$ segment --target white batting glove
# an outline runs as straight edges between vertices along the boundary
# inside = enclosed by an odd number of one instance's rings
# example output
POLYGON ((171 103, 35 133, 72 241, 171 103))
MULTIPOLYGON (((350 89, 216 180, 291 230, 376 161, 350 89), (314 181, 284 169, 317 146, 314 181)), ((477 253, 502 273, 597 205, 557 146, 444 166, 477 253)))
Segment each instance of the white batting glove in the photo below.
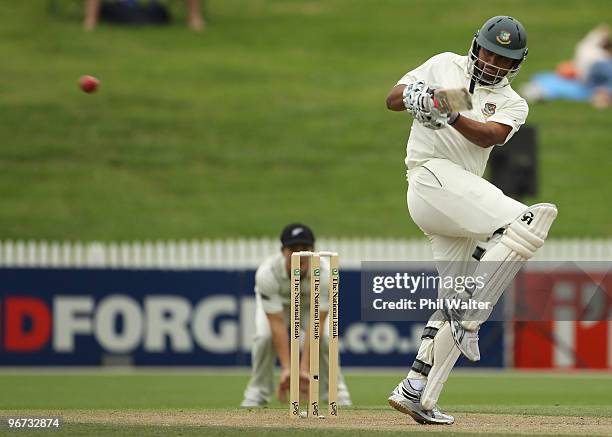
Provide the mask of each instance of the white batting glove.
POLYGON ((446 125, 448 120, 448 115, 442 114, 434 105, 433 94, 433 90, 426 85, 424 81, 418 81, 405 87, 403 94, 403 102, 407 110, 411 112, 415 119, 428 128, 435 130, 440 129, 446 125))
POLYGON ((421 112, 428 112, 430 107, 433 105, 433 100, 428 92, 429 88, 424 81, 418 81, 405 87, 403 93, 403 100, 405 108, 409 111, 416 117, 416 113, 421 112), (428 99, 432 99, 432 101, 430 106, 428 99))

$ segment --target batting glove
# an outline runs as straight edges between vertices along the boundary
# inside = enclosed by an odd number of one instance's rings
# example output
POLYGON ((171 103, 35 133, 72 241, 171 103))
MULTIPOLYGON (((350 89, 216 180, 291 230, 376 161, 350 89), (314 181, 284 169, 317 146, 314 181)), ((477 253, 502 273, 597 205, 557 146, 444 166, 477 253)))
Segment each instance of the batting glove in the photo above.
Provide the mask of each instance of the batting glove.
POLYGON ((407 110, 411 112, 415 119, 428 128, 435 130, 440 129, 446 125, 448 121, 448 115, 442 113, 435 107, 433 97, 433 90, 426 85, 424 81, 418 81, 405 87, 403 94, 403 102, 407 110))

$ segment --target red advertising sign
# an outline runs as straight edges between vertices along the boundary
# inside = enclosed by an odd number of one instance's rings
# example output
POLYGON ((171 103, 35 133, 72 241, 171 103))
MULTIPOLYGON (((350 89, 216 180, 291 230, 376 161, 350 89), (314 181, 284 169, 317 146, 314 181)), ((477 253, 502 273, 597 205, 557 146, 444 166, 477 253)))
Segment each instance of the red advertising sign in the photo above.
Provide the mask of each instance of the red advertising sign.
POLYGON ((610 321, 612 313, 612 276, 607 272, 569 271, 542 272, 528 271, 518 278, 515 284, 515 303, 521 314, 513 324, 513 341, 514 366, 518 368, 548 368, 601 369, 612 368, 612 325, 610 321))

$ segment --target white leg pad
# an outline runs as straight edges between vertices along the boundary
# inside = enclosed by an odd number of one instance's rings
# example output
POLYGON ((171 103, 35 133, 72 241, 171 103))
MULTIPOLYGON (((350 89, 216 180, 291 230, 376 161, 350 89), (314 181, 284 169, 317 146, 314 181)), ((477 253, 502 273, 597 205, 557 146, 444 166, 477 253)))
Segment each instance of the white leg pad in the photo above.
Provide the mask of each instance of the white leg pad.
POLYGON ((446 322, 445 320, 438 320, 432 317, 427 323, 415 361, 407 376, 410 379, 423 379, 427 377, 433 363, 433 349, 434 339, 438 332, 446 322), (432 329, 434 328, 435 332, 432 339, 432 329))
POLYGON ((445 322, 443 327, 439 329, 433 341, 433 365, 429 373, 426 386, 421 396, 421 405, 425 410, 429 410, 433 409, 437 402, 444 385, 456 361, 460 355, 460 351, 455 345, 450 329, 449 323, 445 322))
POLYGON ((505 290, 528 259, 532 258, 536 251, 543 245, 549 230, 557 215, 557 209, 555 205, 547 203, 542 203, 531 206, 513 222, 509 225, 504 234, 496 245, 486 252, 473 276, 487 278, 483 286, 473 292, 472 299, 479 302, 486 302, 490 304, 488 310, 468 310, 463 316, 462 326, 467 330, 474 331, 489 317, 495 305, 505 290))

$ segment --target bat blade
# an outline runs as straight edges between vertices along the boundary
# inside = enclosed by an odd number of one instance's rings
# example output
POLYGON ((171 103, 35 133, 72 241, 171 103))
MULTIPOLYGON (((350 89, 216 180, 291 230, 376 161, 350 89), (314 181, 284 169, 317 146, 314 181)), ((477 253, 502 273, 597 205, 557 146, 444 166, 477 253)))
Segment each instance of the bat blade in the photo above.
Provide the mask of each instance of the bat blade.
POLYGON ((472 109, 472 101, 471 96, 466 88, 458 88, 454 89, 438 89, 434 90, 434 106, 439 109, 441 113, 445 113, 458 112, 472 109))

